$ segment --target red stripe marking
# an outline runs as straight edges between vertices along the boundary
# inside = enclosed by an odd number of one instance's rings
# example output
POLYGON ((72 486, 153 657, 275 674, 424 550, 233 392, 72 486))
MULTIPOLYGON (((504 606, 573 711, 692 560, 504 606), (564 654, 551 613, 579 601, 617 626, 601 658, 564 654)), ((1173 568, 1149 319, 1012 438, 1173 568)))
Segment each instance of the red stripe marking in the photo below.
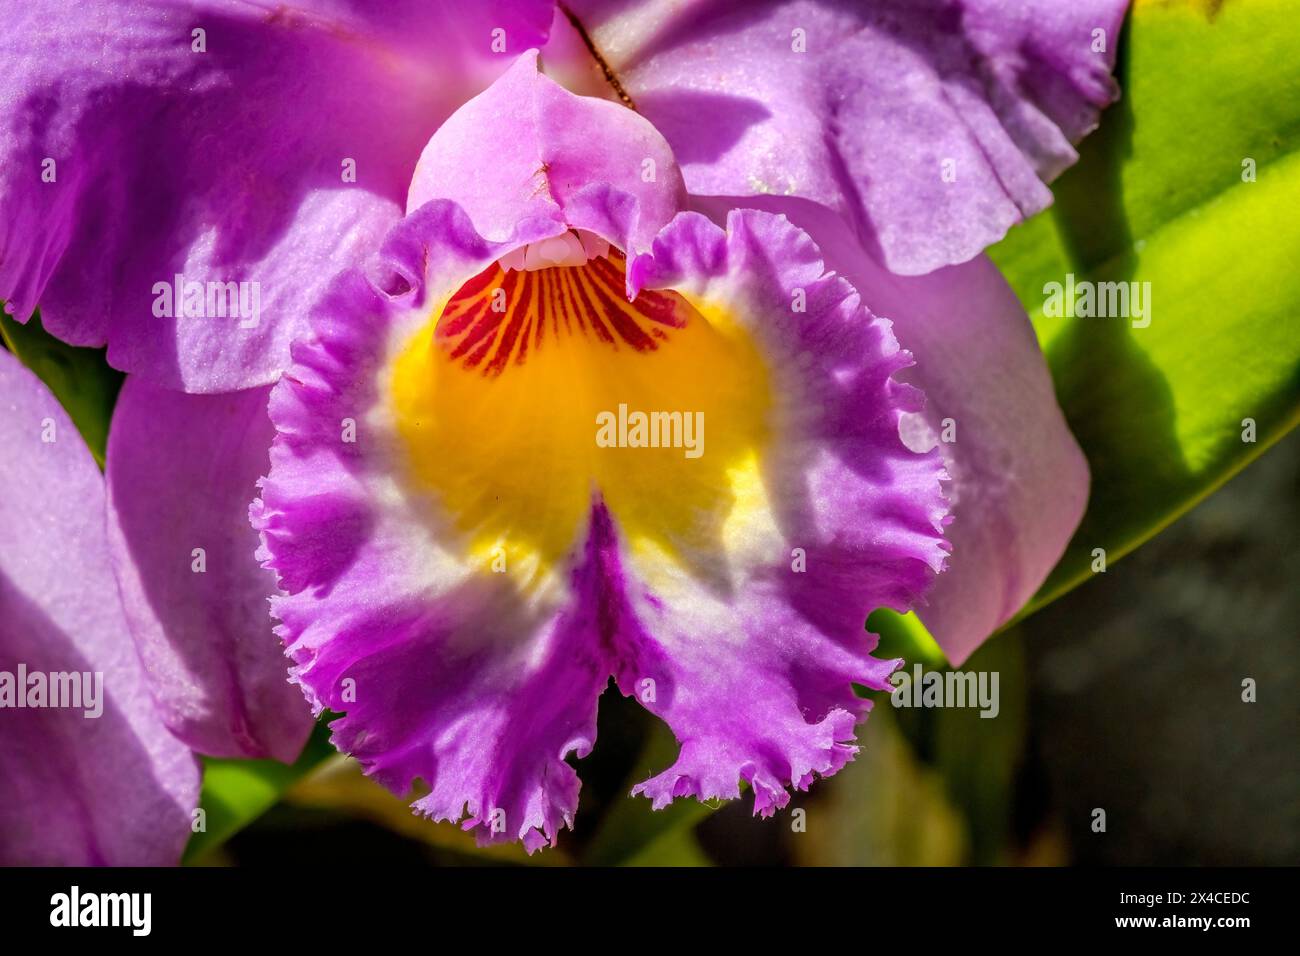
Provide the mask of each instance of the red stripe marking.
POLYGON ((547 325, 558 343, 566 335, 594 333, 602 343, 618 349, 620 342, 638 351, 651 351, 670 338, 669 329, 685 327, 690 312, 674 292, 643 290, 631 304, 625 302, 625 258, 612 249, 608 258, 595 259, 580 267, 554 267, 532 271, 504 270, 495 263, 465 283, 449 301, 441 314, 436 339, 465 368, 480 368, 484 376, 498 376, 512 363, 523 364, 531 349, 538 352, 547 336, 547 325), (505 312, 492 310, 493 298, 499 289, 505 296, 505 312))
POLYGON ((526 324, 531 321, 530 305, 535 282, 526 280, 519 283, 519 300, 510 304, 511 320, 501 337, 499 346, 492 359, 484 370, 484 374, 499 374, 509 362, 516 342, 523 331, 522 342, 526 349, 527 337, 526 324))
POLYGON ((590 323, 598 338, 605 343, 617 346, 614 336, 606 327, 599 310, 589 293, 589 281, 584 272, 576 272, 573 277, 574 284, 580 298, 579 307, 590 323))

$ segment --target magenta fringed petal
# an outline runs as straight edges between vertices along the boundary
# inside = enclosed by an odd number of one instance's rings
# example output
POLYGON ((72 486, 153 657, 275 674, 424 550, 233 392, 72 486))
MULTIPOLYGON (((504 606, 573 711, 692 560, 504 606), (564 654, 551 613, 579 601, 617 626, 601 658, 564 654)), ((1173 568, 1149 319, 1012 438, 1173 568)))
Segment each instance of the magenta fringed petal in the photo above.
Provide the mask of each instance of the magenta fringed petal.
POLYGON ((661 805, 676 795, 735 796, 740 779, 753 784, 759 813, 786 803, 786 789, 836 771, 853 755, 853 725, 868 709, 851 685, 883 688, 896 662, 873 659, 863 620, 877 606, 907 609, 922 594, 945 559, 939 456, 910 452, 899 438, 899 416, 920 408, 920 394, 892 378, 911 361, 845 281, 823 274, 819 253, 808 238, 781 218, 751 211, 733 215, 726 233, 699 215, 680 215, 629 268, 630 282, 639 289, 671 288, 690 300, 730 305, 771 375, 770 443, 759 459, 755 487, 718 489, 707 506, 726 529, 709 553, 690 553, 692 534, 675 539, 673 555, 646 543, 596 485, 591 512, 574 530, 567 557, 524 587, 475 564, 449 502, 411 484, 386 389, 392 362, 430 318, 429 306, 528 235, 495 245, 480 238, 457 206, 439 200, 426 205, 394 233, 381 263, 338 280, 270 405, 278 433, 254 521, 264 536, 263 556, 287 593, 273 602, 295 675, 316 706, 345 713, 333 726, 336 743, 391 789, 406 792, 418 778, 430 789, 414 806, 437 819, 462 820, 485 840, 521 839, 531 847, 551 841, 576 811, 577 778, 563 758, 588 753, 594 740, 596 700, 610 677, 668 723, 685 744, 677 764, 640 788, 661 805), (800 290, 807 308, 791 312, 790 302, 800 290), (358 425, 354 442, 341 437, 349 421, 358 425))
POLYGON ((332 724, 336 744, 393 791, 415 791, 417 811, 461 823, 485 841, 521 840, 532 850, 574 823, 579 779, 565 759, 593 748, 597 699, 610 680, 666 721, 684 745, 676 764, 640 788, 660 806, 676 796, 737 796, 740 780, 751 782, 760 814, 786 803, 788 790, 837 771, 853 754, 854 725, 869 709, 852 685, 883 688, 896 662, 877 660, 863 621, 877 607, 912 608, 941 569, 947 552, 941 457, 909 450, 899 435, 902 415, 922 409, 921 393, 894 380, 912 361, 845 280, 826 274, 817 246, 784 218, 750 210, 732 214, 725 231, 699 214, 681 213, 655 230, 681 193, 669 152, 632 111, 562 92, 524 56, 495 87, 447 124, 424 152, 432 164, 465 177, 439 177, 388 239, 378 260, 335 280, 269 403, 277 435, 252 519, 262 536, 261 556, 285 593, 272 600, 294 675, 315 707, 344 714, 332 724), (612 430, 638 400, 658 403, 662 422, 679 422, 651 445, 612 430), (494 124, 479 114, 519 106, 528 122, 494 124), (659 157, 657 178, 643 179, 638 156, 659 157), (474 173, 489 155, 501 155, 500 168, 474 173), (476 118, 478 138, 463 135, 463 118, 476 118))
POLYGON ((745 209, 730 214, 725 232, 701 216, 683 214, 657 238, 653 254, 636 261, 633 277, 646 288, 672 288, 701 299, 732 302, 766 361, 775 403, 769 415, 774 439, 759 464, 768 513, 747 521, 744 532, 728 540, 726 573, 712 580, 689 569, 709 564, 707 556, 664 564, 662 556, 627 555, 628 601, 637 624, 619 678, 624 693, 633 693, 647 677, 655 682, 657 701, 646 705, 664 719, 684 745, 675 765, 637 787, 660 807, 676 796, 735 797, 742 778, 755 790, 755 811, 767 815, 788 801, 787 787, 805 788, 815 775, 831 775, 853 756, 854 724, 870 706, 853 692, 852 683, 882 690, 897 662, 870 657, 876 639, 862 628, 867 615, 880 606, 905 611, 915 604, 942 567, 948 549, 941 533, 947 509, 938 483, 944 471, 937 455, 912 453, 899 438, 900 417, 923 407, 921 394, 893 377, 912 363, 893 337, 889 323, 873 316, 845 280, 824 273, 820 251, 807 236, 781 217, 745 209), (805 310, 790 309, 802 297, 805 310))

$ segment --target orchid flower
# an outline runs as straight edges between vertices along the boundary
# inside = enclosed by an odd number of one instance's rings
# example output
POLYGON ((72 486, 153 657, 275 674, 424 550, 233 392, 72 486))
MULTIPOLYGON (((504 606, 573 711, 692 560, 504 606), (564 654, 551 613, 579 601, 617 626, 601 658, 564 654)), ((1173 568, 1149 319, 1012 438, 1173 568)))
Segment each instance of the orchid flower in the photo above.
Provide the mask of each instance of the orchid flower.
POLYGON ((675 764, 636 788, 659 807, 680 796, 735 797, 746 780, 763 815, 852 758, 854 725, 869 709, 852 684, 881 689, 897 662, 875 659, 863 621, 874 608, 915 609, 955 663, 1021 608, 1059 556, 1087 500, 1087 465, 1064 423, 1026 315, 981 249, 1051 199, 1046 187, 1115 92, 1110 73, 1123 2, 790 3, 389 4, 364 13, 347 4, 97 3, 70 22, 27 2, 5 40, 0 296, 20 321, 39 303, 45 328, 73 344, 107 346, 109 362, 129 373, 114 414, 107 456, 107 543, 124 613, 162 722, 201 754, 293 758, 311 725, 270 632, 268 597, 297 683, 315 712, 335 710, 334 742, 394 791, 425 781, 419 811, 534 850, 574 823, 579 779, 564 758, 594 746, 596 701, 610 679, 665 721, 683 744, 675 764))

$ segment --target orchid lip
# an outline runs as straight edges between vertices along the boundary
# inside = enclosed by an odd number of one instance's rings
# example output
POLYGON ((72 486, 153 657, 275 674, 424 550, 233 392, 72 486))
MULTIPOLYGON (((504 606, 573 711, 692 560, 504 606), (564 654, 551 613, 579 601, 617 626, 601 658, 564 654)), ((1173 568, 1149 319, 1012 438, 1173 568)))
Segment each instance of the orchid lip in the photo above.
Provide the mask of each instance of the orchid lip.
POLYGON ((394 793, 428 785, 415 810, 472 829, 482 843, 521 839, 529 850, 554 843, 577 809, 580 780, 566 758, 595 746, 597 702, 611 680, 667 724, 682 744, 674 764, 636 788, 660 808, 677 797, 734 798, 747 780, 763 816, 789 803, 789 791, 843 768, 868 703, 852 686, 886 687, 894 662, 875 658, 862 621, 872 607, 908 608, 929 585, 945 558, 940 456, 917 457, 898 438, 898 416, 919 407, 919 395, 892 379, 910 360, 845 281, 824 271, 816 247, 785 218, 757 211, 731 212, 725 230, 698 213, 681 213, 645 243, 623 238, 617 220, 592 214, 610 195, 601 192, 571 203, 563 224, 529 216, 510 243, 496 245, 453 200, 430 201, 409 217, 387 243, 390 268, 413 277, 411 294, 393 297, 353 273, 314 318, 316 334, 272 397, 272 466, 251 514, 283 593, 272 603, 297 679, 316 709, 343 713, 331 726, 335 745, 394 793), (603 439, 600 428, 623 410, 682 411, 708 426, 708 446, 692 459, 673 441, 603 439), (353 415, 361 441, 337 440, 336 422, 353 415), (583 237, 577 225, 610 238, 607 256, 583 237), (528 268, 529 258, 578 262, 580 266, 528 268), (831 377, 848 364, 860 372, 847 386, 831 377), (806 293, 807 311, 790 308, 798 290, 806 293), (803 575, 803 556, 824 574, 803 575))

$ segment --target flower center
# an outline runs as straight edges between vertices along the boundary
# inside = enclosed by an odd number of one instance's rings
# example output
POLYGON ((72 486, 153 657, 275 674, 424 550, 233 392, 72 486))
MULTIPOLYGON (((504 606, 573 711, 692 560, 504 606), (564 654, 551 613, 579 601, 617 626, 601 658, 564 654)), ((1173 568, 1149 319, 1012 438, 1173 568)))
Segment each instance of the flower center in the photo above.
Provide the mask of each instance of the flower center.
POLYGON ((396 360, 392 386, 395 414, 413 480, 432 495, 465 541, 466 557, 529 577, 571 553, 598 493, 614 515, 630 543, 657 546, 681 558, 723 553, 721 536, 738 496, 737 483, 749 484, 765 437, 769 401, 767 372, 744 330, 722 309, 670 291, 643 291, 629 304, 624 293, 624 259, 614 250, 576 264, 519 270, 496 263, 464 285, 396 360))

